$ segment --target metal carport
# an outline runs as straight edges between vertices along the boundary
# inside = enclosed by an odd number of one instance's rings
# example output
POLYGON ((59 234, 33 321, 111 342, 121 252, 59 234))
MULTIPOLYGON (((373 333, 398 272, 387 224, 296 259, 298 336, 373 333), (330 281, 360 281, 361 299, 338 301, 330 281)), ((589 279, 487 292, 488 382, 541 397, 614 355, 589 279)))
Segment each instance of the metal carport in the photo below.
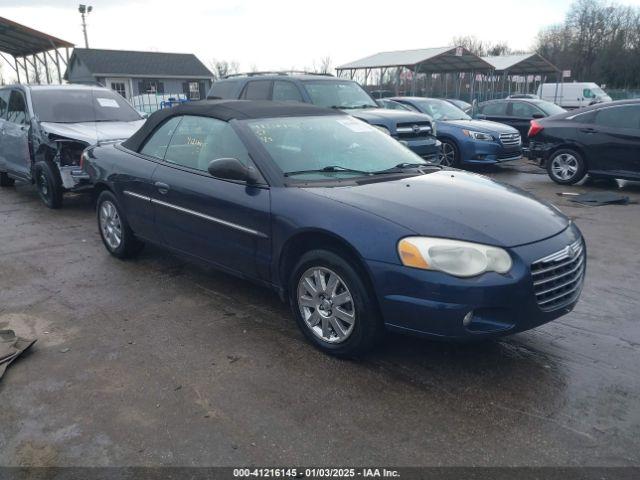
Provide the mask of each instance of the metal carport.
POLYGON ((490 77, 492 97, 495 97, 495 86, 499 76, 502 76, 502 83, 501 96, 511 93, 511 88, 513 83, 512 76, 515 75, 523 77, 522 81, 515 81, 517 87, 522 86, 522 93, 526 93, 530 92, 529 85, 531 76, 533 77, 532 82, 535 91, 536 76, 540 77, 539 83, 544 83, 547 75, 555 75, 557 80, 560 74, 560 69, 547 60, 539 54, 533 53, 518 54, 499 56, 492 56, 482 57, 482 59, 491 65, 495 74, 490 77), (508 93, 505 87, 508 77, 508 93))
POLYGON ((16 73, 18 82, 21 83, 21 73, 23 73, 26 83, 30 83, 29 66, 35 83, 42 83, 45 79, 47 83, 52 83, 52 77, 57 73, 58 83, 62 83, 63 77, 63 66, 67 64, 69 57, 69 48, 75 47, 72 43, 33 29, 4 18, 0 16, 0 57, 8 63, 16 73), (7 55, 12 56, 13 60, 9 59, 7 55), (55 66, 55 71, 50 70, 55 66), (60 51, 64 49, 64 54, 60 51))
POLYGON ((336 68, 338 76, 349 75, 353 80, 358 73, 362 73, 363 83, 366 85, 373 70, 379 71, 379 81, 381 85, 388 70, 395 70, 395 84, 396 94, 398 94, 402 73, 407 70, 411 72, 411 92, 415 95, 417 78, 419 74, 444 74, 468 72, 471 74, 471 82, 470 93, 473 97, 473 86, 476 73, 488 72, 493 69, 492 65, 463 47, 459 46, 447 46, 447 47, 381 52, 340 66, 336 68))

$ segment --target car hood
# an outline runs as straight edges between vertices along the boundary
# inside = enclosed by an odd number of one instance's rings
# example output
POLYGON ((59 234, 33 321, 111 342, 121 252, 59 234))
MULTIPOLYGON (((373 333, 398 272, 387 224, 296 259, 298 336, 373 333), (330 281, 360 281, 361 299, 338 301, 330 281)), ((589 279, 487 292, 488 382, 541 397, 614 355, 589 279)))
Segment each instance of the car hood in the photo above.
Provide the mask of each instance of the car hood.
POLYGON ((569 221, 561 212, 551 205, 541 202, 526 192, 479 175, 455 170, 442 170, 434 173, 398 180, 370 183, 358 186, 305 188, 310 192, 382 217, 421 235, 449 238, 505 247, 512 247, 538 241, 555 235, 567 228, 569 221))
POLYGON ((126 122, 97 122, 65 123, 41 122, 40 126, 46 133, 53 134, 80 141, 93 145, 101 141, 118 140, 123 140, 128 138, 141 127, 145 120, 141 119, 136 121, 126 122))
POLYGON ((344 112, 352 116, 360 119, 372 124, 380 124, 384 125, 400 123, 432 121, 431 117, 425 114, 415 112, 376 108, 372 108, 368 109, 345 109, 344 112))
POLYGON ((443 124, 455 126, 460 128, 478 131, 484 133, 517 133, 518 131, 513 127, 500 123, 487 120, 476 120, 472 119, 470 120, 457 120, 439 121, 438 124, 443 124))

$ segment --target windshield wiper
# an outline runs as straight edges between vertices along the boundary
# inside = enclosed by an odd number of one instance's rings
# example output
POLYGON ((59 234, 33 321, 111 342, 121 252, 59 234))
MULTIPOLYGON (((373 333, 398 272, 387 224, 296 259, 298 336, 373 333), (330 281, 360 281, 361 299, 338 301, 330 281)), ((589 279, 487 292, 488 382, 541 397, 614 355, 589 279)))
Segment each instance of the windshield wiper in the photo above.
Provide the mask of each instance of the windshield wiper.
POLYGON ((287 177, 295 175, 311 173, 335 172, 339 172, 356 173, 366 175, 370 175, 373 173, 371 172, 353 169, 337 165, 330 165, 332 166, 327 166, 320 169, 314 169, 297 171, 285 172, 283 176, 287 177))
POLYGON ((414 163, 405 162, 397 164, 393 167, 387 169, 371 172, 376 175, 380 174, 395 173, 400 173, 406 169, 414 168, 418 168, 431 166, 435 166, 435 164, 430 164, 426 162, 424 163, 414 163))

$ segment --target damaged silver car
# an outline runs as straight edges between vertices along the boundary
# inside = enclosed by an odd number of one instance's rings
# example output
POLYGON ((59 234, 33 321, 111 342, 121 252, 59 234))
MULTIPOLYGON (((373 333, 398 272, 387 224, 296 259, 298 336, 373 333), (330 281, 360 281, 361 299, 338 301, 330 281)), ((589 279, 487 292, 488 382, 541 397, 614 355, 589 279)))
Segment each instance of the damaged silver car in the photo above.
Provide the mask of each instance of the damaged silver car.
POLYGON ((65 191, 80 191, 92 188, 81 168, 82 152, 86 147, 99 143, 123 140, 132 135, 145 121, 137 111, 117 93, 108 89, 94 86, 72 85, 40 86, 30 85, 14 85, 0 89, 0 187, 13 186, 15 179, 35 184, 42 200, 49 208, 60 208, 65 191))

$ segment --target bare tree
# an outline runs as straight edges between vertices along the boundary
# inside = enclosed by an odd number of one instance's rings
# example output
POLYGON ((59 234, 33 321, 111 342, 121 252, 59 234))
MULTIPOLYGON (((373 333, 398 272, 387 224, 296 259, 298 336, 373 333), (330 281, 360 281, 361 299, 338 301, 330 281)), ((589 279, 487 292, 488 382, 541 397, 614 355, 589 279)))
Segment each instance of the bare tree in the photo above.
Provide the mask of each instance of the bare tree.
POLYGON ((317 73, 323 74, 327 74, 331 73, 332 67, 332 60, 330 56, 325 56, 313 61, 313 71, 317 73))
POLYGON ((239 72, 239 63, 236 61, 216 60, 214 57, 209 63, 210 69, 214 75, 214 79, 216 80, 224 78, 229 75, 234 74, 239 72))

